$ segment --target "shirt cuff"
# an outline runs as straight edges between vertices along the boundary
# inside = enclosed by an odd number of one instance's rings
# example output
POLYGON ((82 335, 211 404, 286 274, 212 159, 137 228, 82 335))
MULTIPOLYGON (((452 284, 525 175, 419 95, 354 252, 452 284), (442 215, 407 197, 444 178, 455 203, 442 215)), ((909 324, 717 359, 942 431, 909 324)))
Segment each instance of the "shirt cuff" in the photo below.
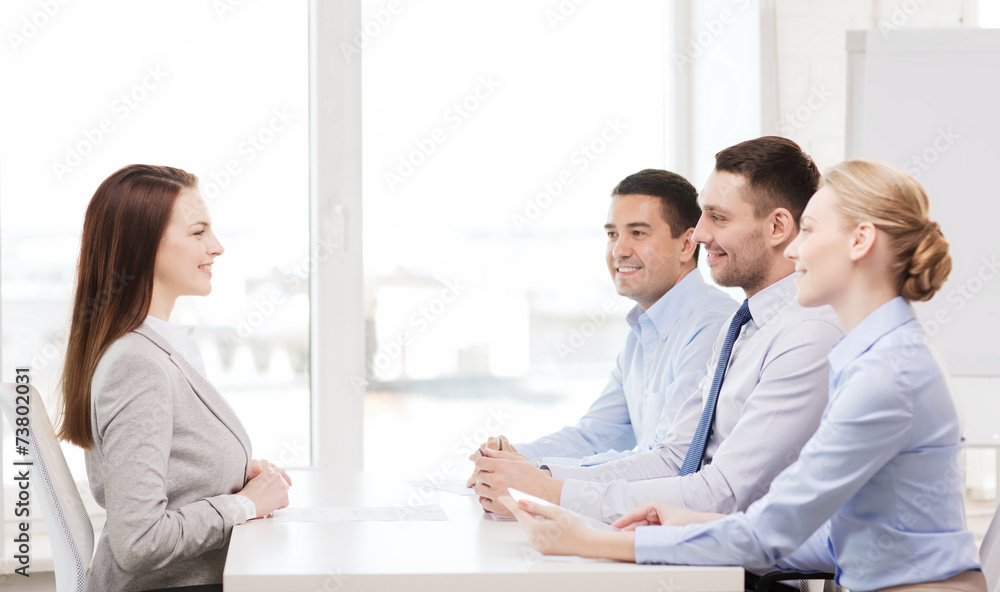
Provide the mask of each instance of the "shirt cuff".
POLYGON ((581 466, 580 459, 564 457, 544 457, 535 460, 536 466, 553 466, 551 465, 562 466, 577 467, 581 466))
POLYGON ((638 526, 635 531, 634 544, 635 562, 642 564, 676 564, 676 547, 682 528, 666 526, 638 526))
POLYGON ((572 480, 564 480, 560 498, 560 506, 603 522, 607 522, 603 515, 603 501, 609 485, 601 482, 572 480))
MULTIPOLYGON (((579 460, 577 464, 583 467, 591 467, 628 457, 638 452, 636 449, 624 451, 616 451, 610 450, 606 452, 585 457, 579 460)), ((645 451, 649 450, 649 447, 642 450, 645 451)))
POLYGON ((239 505, 242 508, 243 514, 242 520, 237 520, 236 523, 241 524, 253 518, 255 518, 257 513, 255 503, 246 496, 238 494, 233 494, 232 497, 239 505))
POLYGON ((562 479, 573 479, 588 480, 586 475, 592 474, 592 470, 588 471, 586 467, 563 465, 565 464, 554 464, 550 465, 542 464, 543 468, 547 468, 550 472, 553 478, 562 479))

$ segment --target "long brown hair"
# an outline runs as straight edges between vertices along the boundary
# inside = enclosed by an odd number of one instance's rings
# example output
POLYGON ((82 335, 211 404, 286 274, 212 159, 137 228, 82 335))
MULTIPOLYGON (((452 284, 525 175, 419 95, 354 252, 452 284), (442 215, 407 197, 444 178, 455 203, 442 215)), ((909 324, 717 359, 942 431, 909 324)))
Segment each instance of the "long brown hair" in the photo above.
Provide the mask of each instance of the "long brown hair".
POLYGON ((66 359, 62 377, 62 411, 56 436, 88 450, 93 444, 91 425, 91 383, 99 361, 111 344, 143 323, 151 304, 156 253, 177 197, 184 188, 197 188, 197 177, 180 169, 147 165, 129 165, 115 172, 100 185, 89 204, 85 216, 66 359))

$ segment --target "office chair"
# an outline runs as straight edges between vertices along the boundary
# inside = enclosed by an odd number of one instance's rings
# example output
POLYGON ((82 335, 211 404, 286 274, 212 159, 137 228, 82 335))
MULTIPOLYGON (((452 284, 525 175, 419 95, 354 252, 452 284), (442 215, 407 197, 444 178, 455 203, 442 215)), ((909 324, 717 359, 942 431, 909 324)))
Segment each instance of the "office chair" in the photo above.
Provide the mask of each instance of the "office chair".
POLYGON ((17 418, 25 417, 29 419, 26 455, 19 454, 22 443, 15 438, 15 461, 31 462, 30 480, 33 491, 32 506, 41 509, 51 543, 57 592, 84 592, 86 576, 94 551, 94 534, 93 527, 59 444, 39 393, 33 386, 4 383, 0 392, 0 409, 7 418, 15 434, 25 426, 17 426, 17 418))
POLYGON ((746 571, 745 590, 756 592, 769 592, 798 591, 805 590, 805 580, 825 580, 824 591, 829 592, 839 590, 833 580, 835 574, 822 572, 807 573, 772 571, 757 577, 746 571), (797 582, 790 582, 790 580, 803 581, 801 585, 797 582), (780 582, 788 582, 787 585, 780 582))
MULTIPOLYGON (((983 573, 987 583, 987 590, 991 592, 1000 592, 1000 547, 1000 506, 998 506, 985 534, 979 553, 983 573)), ((828 580, 825 585, 825 590, 830 590, 833 583, 834 574, 826 573, 816 573, 808 574, 789 572, 772 571, 758 577, 748 574, 746 589, 757 592, 774 591, 773 585, 779 581, 788 580, 823 579, 828 580)))

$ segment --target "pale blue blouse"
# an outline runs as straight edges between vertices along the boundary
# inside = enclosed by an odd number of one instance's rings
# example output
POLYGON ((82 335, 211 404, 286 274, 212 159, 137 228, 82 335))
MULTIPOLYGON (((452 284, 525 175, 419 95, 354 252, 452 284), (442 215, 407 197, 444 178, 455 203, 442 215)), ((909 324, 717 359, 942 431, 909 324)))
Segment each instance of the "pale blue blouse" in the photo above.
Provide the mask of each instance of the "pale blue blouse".
POLYGON ((803 571, 835 571, 838 584, 856 591, 941 580, 980 566, 974 538, 965 525, 959 420, 943 368, 907 301, 897 297, 873 312, 830 352, 830 398, 817 433, 808 441, 797 461, 775 479, 769 492, 745 511, 713 522, 682 527, 639 527, 635 533, 636 562, 708 565, 739 565, 760 569, 772 566, 803 571))

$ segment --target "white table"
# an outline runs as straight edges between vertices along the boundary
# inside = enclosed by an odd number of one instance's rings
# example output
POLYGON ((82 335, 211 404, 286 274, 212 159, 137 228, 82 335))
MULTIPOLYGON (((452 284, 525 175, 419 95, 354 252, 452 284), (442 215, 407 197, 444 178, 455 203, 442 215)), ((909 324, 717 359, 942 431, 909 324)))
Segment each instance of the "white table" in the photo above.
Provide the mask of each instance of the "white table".
POLYGON ((611 590, 636 592, 743 591, 742 568, 635 565, 610 561, 543 557, 532 549, 518 523, 494 521, 484 514, 475 497, 418 490, 400 477, 367 473, 339 473, 298 471, 291 474, 290 506, 374 506, 440 504, 449 517, 449 521, 403 522, 284 523, 261 519, 234 528, 224 575, 225 592, 349 592, 353 591, 504 592, 611 590))

